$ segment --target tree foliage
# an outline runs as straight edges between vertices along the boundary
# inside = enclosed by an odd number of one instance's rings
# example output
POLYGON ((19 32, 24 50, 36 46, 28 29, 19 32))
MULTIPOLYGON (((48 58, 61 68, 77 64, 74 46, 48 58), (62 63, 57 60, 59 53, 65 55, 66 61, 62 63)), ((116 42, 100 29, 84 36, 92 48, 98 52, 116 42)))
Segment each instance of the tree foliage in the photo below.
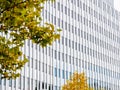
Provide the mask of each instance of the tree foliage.
POLYGON ((93 90, 92 87, 91 89, 87 83, 87 80, 85 74, 84 73, 80 73, 80 74, 76 72, 72 75, 74 76, 71 76, 70 81, 69 79, 65 85, 63 85, 62 90, 93 90))
MULTIPOLYGON (((60 37, 59 33, 60 29, 55 30, 54 25, 47 23, 46 22, 43 26, 41 25, 40 25, 42 21, 42 17, 41 14, 44 4, 47 0, 0 0, 0 73, 2 76, 2 78, 8 78, 6 79, 15 78, 19 76, 20 76, 19 70, 24 66, 27 61, 28 63, 28 61, 25 55, 24 56, 20 48, 23 47, 25 40, 32 40, 34 44, 35 43, 38 44, 43 47, 47 45, 48 44, 52 44, 52 42, 60 37)), ((50 0, 48 1, 52 1, 54 0, 50 0)))

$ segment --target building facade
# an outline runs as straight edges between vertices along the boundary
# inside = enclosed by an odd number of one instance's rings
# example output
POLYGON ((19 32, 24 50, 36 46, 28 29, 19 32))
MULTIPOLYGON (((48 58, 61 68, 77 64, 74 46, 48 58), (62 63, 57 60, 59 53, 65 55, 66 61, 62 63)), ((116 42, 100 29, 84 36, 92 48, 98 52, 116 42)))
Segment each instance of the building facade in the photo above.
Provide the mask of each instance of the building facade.
POLYGON ((43 23, 47 22, 49 23, 53 23, 55 26, 55 28, 60 28, 62 29, 61 36, 60 40, 55 41, 52 46, 47 46, 46 48, 42 48, 37 45, 31 43, 33 42, 29 41, 26 41, 25 44, 24 48, 22 48, 22 50, 26 55, 30 61, 25 66, 22 70, 21 73, 21 77, 16 79, 17 80, 0 80, 0 90, 61 90, 61 86, 66 83, 66 82, 74 72, 85 72, 88 82, 89 85, 97 90, 101 88, 105 90, 120 90, 120 13, 114 9, 114 0, 56 0, 56 3, 46 2, 42 15, 43 17, 43 23))

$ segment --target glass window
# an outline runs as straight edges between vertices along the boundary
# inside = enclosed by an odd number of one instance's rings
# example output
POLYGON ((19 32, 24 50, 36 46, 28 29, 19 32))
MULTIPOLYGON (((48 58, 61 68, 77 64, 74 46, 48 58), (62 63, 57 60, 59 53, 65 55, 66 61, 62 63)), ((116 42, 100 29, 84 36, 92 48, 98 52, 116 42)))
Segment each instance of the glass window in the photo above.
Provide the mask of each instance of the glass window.
POLYGON ((67 22, 65 22, 65 30, 67 30, 67 22))
POLYGON ((83 53, 83 45, 81 45, 81 50, 83 53))
POLYGON ((68 55, 66 53, 66 64, 68 61, 68 55))
POLYGON ((68 71, 66 71, 66 79, 68 79, 68 71))
POLYGON ((49 74, 51 74, 51 66, 49 64, 49 74))
POLYGON ((25 76, 23 76, 23 89, 25 89, 25 76))
POLYGON ((77 0, 77 5, 79 8, 79 0, 77 0))
POLYGON ((80 43, 78 46, 80 52, 80 43))
POLYGON ((84 61, 82 59, 82 68, 84 68, 84 61))
POLYGON ((42 89, 44 89, 44 83, 42 81, 42 89))
POLYGON ((35 80, 35 89, 33 90, 37 90, 37 80, 35 80))
POLYGON ((53 15, 51 15, 51 21, 53 24, 53 15))
POLYGON ((75 34, 77 34, 77 28, 75 26, 75 34))
POLYGON ((71 77, 72 73, 71 71, 69 76, 71 77))
POLYGON ((39 71, 40 71, 41 65, 40 64, 41 64, 39 60, 39 71))
POLYGON ((54 3, 54 8, 56 8, 56 3, 54 3))
POLYGON ((69 47, 71 47, 71 42, 69 38, 69 47))
POLYGON ((80 0, 80 8, 82 8, 82 2, 80 0))
POLYGON ((61 87, 59 85, 59 90, 61 90, 61 87))
POLYGON ((78 36, 80 36, 80 29, 78 27, 78 36))
POLYGON ((69 56, 69 62, 71 65, 71 56, 69 56))
POLYGON ((78 13, 78 21, 80 21, 80 15, 78 13))
POLYGON ((75 42, 75 48, 77 51, 77 42, 75 42))
POLYGON ((28 68, 30 65, 30 57, 29 56, 27 57, 29 61, 27 62, 28 68))
POLYGON ((0 73, 0 75, 0 86, 2 82, 1 75, 0 73))
POLYGON ((85 10, 85 3, 83 3, 83 10, 85 10))
POLYGON ((83 23, 85 26, 85 17, 82 19, 84 19, 83 23))
POLYGON ((67 47, 67 38, 65 38, 65 44, 67 47))
POLYGON ((78 66, 78 58, 76 58, 76 66, 78 66))
POLYGON ((67 7, 65 5, 65 14, 67 14, 67 7))
POLYGON ((44 63, 42 63, 42 72, 44 72, 44 63))
POLYGON ((70 33, 70 24, 68 24, 68 29, 70 33))
POLYGON ((45 49, 43 47, 42 49, 42 53, 45 53, 45 49))
POLYGON ((31 79, 31 90, 33 90, 33 79, 31 79))
POLYGON ((84 46, 84 52, 86 55, 86 46, 84 46))
POLYGON ((45 71, 47 74, 47 64, 45 64, 45 71))
POLYGON ((62 37, 62 43, 64 46, 64 37, 62 37))
POLYGON ((63 3, 61 6, 61 12, 63 12, 63 3))
POLYGON ((87 62, 86 61, 84 62, 85 68, 86 70, 87 68, 87 62))
POLYGON ((58 10, 60 10, 60 3, 58 1, 58 10))
POLYGON ((4 80, 4 85, 6 85, 6 79, 2 79, 4 80))
POLYGON ((71 13, 72 19, 73 17, 73 11, 72 9, 71 13))
POLYGON ((56 16, 54 16, 54 23, 56 26, 56 16))
POLYGON ((57 86, 55 86, 55 90, 57 90, 57 86))
POLYGON ((58 52, 58 60, 60 60, 60 52, 58 52))
POLYGON ((79 67, 81 67, 81 60, 79 58, 79 67))
POLYGON ((72 33, 74 33, 74 26, 72 24, 72 33))
POLYGON ((16 78, 14 81, 14 89, 16 86, 16 78))
MULTIPOLYGON (((60 19, 58 17, 58 25, 60 28, 60 19)), ((63 26, 62 25, 62 27, 63 27, 63 26)))
POLYGON ((48 90, 51 90, 51 85, 49 84, 48 90))
POLYGON ((83 31, 81 29, 81 36, 83 39, 83 31))
POLYGON ((59 70, 59 78, 60 76, 60 68, 59 70))
POLYGON ((68 7, 68 16, 70 16, 70 9, 68 7))
POLYGON ((27 78, 27 79, 28 88, 27 86, 28 90, 30 89, 30 80, 31 79, 27 78))
POLYGON ((74 50, 74 41, 72 41, 72 47, 74 50))
POLYGON ((48 18, 49 22, 51 17, 50 16, 50 12, 48 12, 48 16, 49 14, 48 18))
POLYGON ((57 59, 57 51, 55 50, 54 54, 55 52, 55 59, 57 59))
MULTIPOLYGON (((40 90, 41 84, 39 80, 39 86, 38 84, 39 89, 37 90, 40 90)), ((29 90, 29 89, 28 88, 28 90, 29 90)), ((50 89, 49 88, 49 90, 50 90, 50 89)))
POLYGON ((91 62, 90 64, 90 69, 92 72, 92 68, 93 64, 91 62))
POLYGON ((71 0, 71 3, 73 3, 73 0, 71 0))
POLYGON ((74 14, 75 19, 76 21, 76 11, 74 14))
POLYGON ((35 69, 37 69, 37 60, 35 60, 35 69))
POLYGON ((32 44, 31 42, 33 48, 34 45, 33 42, 32 44))
POLYGON ((74 57, 72 57, 73 64, 74 66, 74 57))
POLYGON ((55 71, 55 77, 57 77, 57 69, 56 67, 54 73, 55 71))
POLYGON ((63 69, 62 71, 62 77, 64 80, 65 77, 65 73, 63 69))
POLYGON ((9 87, 12 87, 12 79, 10 79, 9 82, 9 87))
POLYGON ((28 40, 28 46, 30 46, 30 40, 28 40))
POLYGON ((19 79, 19 85, 18 83, 19 87, 18 85, 19 89, 21 89, 21 76, 19 79))
POLYGON ((62 61, 64 61, 64 53, 62 53, 62 61))
POLYGON ((33 68, 33 58, 31 58, 31 68, 33 68))

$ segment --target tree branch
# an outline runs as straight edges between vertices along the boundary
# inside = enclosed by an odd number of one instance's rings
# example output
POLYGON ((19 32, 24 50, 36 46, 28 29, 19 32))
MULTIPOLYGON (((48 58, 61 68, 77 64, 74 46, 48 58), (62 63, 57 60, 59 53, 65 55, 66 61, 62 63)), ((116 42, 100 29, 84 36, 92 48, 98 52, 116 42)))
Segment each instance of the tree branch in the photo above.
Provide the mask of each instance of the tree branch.
POLYGON ((6 8, 0 12, 0 14, 4 13, 4 12, 9 10, 19 5, 20 4, 22 4, 28 1, 26 0, 25 0, 21 2, 16 4, 11 7, 6 8))

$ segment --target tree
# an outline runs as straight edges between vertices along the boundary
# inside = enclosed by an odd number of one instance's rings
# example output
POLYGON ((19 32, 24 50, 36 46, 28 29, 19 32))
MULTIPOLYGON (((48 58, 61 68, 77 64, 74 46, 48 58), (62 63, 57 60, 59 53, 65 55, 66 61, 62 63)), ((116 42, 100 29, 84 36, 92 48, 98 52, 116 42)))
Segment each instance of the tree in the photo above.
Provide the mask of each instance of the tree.
MULTIPOLYGON (((22 51, 19 49, 24 46, 25 39, 26 40, 30 40, 34 43, 38 44, 43 47, 47 46, 49 44, 51 45, 54 40, 59 39, 60 35, 59 34, 60 29, 55 30, 54 25, 46 23, 42 26, 40 25, 42 21, 42 17, 41 14, 43 7, 44 4, 47 0, 0 0, 0 73, 2 77, 3 78, 12 79, 20 76, 19 70, 26 64, 24 63, 28 62, 28 60, 25 55, 23 55, 22 51), (22 60, 21 58, 22 56, 22 60)), ((48 0, 50 1, 54 2, 53 1, 53 0, 48 0)))
POLYGON ((80 74, 76 72, 72 75, 74 76, 71 76, 70 81, 69 79, 65 85, 63 85, 62 90, 94 90, 88 86, 86 77, 84 73, 80 73, 80 74))

